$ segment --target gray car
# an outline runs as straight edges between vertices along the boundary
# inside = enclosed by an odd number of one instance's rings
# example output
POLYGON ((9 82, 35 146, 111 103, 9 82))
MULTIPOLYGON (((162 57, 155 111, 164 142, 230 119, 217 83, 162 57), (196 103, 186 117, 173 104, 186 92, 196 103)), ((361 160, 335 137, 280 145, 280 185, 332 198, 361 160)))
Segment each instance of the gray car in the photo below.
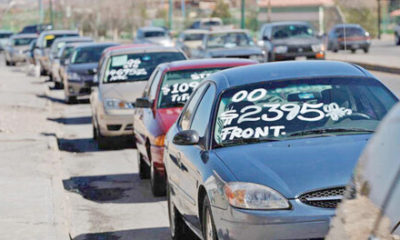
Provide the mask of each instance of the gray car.
POLYGON ((198 51, 195 55, 191 57, 195 58, 245 58, 262 62, 265 60, 265 55, 261 48, 256 45, 246 30, 236 30, 231 29, 227 30, 221 30, 211 31, 205 34, 202 44, 198 47, 198 51))
POLYGON ((173 41, 168 32, 168 31, 163 28, 159 27, 142 27, 137 30, 136 37, 134 41, 135 44, 153 44, 162 46, 167 47, 173 47, 174 45, 173 41))
POLYGON ((167 194, 172 239, 193 239, 186 236, 190 229, 206 240, 260 240, 321 239, 327 234, 330 221, 348 183, 361 152, 380 121, 399 100, 383 84, 368 72, 360 67, 345 63, 325 61, 291 61, 285 62, 259 64, 220 71, 203 80, 188 100, 179 117, 169 130, 165 138, 164 161, 167 178, 167 194))
POLYGON ((400 163, 399 159, 400 155, 400 104, 394 107, 380 125, 376 134, 372 137, 359 160, 358 166, 354 172, 353 180, 349 186, 345 195, 346 199, 339 205, 336 214, 331 223, 331 228, 326 240, 344 239, 355 240, 362 239, 379 240, 400 240, 400 163))
POLYGON ((357 49, 361 49, 368 54, 371 43, 371 39, 369 33, 363 29, 360 25, 356 24, 338 24, 333 27, 330 31, 328 35, 328 50, 335 52, 342 50, 349 50, 353 53, 355 53, 357 49))
POLYGON ((98 63, 102 55, 104 49, 114 46, 119 45, 115 43, 84 43, 74 48, 73 52, 66 65, 66 79, 64 79, 64 87, 65 101, 68 103, 75 103, 77 99, 83 97, 87 97, 90 95, 93 84, 94 77, 97 72, 98 63))
POLYGON ((289 60, 294 60, 297 58, 301 57, 309 59, 325 59, 325 47, 322 40, 318 37, 313 28, 308 22, 277 22, 265 24, 261 27, 258 44, 264 49, 267 54, 268 61, 289 60))
POLYGON ((5 61, 7 66, 12 66, 16 65, 16 63, 20 62, 24 62, 27 60, 26 56, 26 52, 30 50, 29 49, 31 42, 37 39, 37 35, 35 34, 17 34, 10 37, 8 42, 5 48, 5 61))
POLYGON ((197 29, 191 29, 181 32, 175 44, 177 48, 181 49, 190 59, 192 56, 196 56, 196 51, 198 51, 198 49, 202 44, 203 39, 205 35, 205 34, 209 32, 207 30, 197 29))
POLYGON ((59 53, 62 47, 67 44, 70 43, 86 43, 93 42, 93 39, 89 37, 63 37, 55 40, 51 47, 50 56, 49 54, 50 64, 50 75, 49 73, 50 80, 54 81, 56 87, 61 87, 62 85, 62 80, 59 74, 60 61, 59 60, 59 53))
POLYGON ((51 68, 50 61, 50 49, 53 43, 57 38, 64 37, 68 37, 79 36, 79 33, 77 31, 69 30, 52 30, 50 31, 44 31, 39 35, 34 53, 35 62, 39 65, 41 75, 48 75, 50 72, 50 66, 51 68))
POLYGON ((5 47, 8 42, 9 37, 11 37, 14 33, 10 31, 6 30, 0 30, 0 52, 2 49, 3 51, 5 47))

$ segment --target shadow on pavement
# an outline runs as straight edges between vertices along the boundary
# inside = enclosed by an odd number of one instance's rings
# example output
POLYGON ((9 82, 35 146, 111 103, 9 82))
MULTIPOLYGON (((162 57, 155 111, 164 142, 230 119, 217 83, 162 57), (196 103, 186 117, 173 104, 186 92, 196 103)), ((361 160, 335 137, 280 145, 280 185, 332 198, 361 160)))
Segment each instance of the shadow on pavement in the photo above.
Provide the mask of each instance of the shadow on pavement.
POLYGON ((97 143, 91 138, 72 139, 58 138, 58 146, 60 151, 64 151, 68 152, 79 153, 91 152, 106 151, 120 150, 130 148, 135 148, 133 141, 128 140, 124 141, 117 139, 115 141, 108 143, 110 144, 108 148, 103 150, 99 150, 98 147, 97 143))
POLYGON ((68 125, 88 124, 91 124, 92 118, 91 116, 88 116, 84 117, 79 117, 61 118, 47 118, 47 120, 52 121, 63 124, 68 125))
POLYGON ((67 105, 67 104, 64 100, 64 99, 57 98, 49 96, 42 94, 38 94, 37 97, 40 98, 46 99, 56 103, 59 103, 67 105))
POLYGON ((114 175, 88 176, 70 177, 72 178, 63 181, 64 190, 77 193, 88 200, 101 203, 138 203, 157 202, 166 200, 165 197, 157 198, 153 197, 149 185, 149 181, 140 180, 137 174, 116 174, 114 175))
MULTIPOLYGON (((73 240, 170 240, 169 227, 159 227, 157 228, 136 229, 130 230, 126 230, 110 232, 82 234, 72 239, 73 240)), ((187 240, 192 240, 191 238, 187 240)))

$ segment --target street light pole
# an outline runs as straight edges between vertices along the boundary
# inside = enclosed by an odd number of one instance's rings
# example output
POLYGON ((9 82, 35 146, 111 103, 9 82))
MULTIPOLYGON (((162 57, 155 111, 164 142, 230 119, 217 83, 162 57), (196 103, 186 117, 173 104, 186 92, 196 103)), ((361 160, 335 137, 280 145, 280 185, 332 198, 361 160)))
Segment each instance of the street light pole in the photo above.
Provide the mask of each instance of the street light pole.
POLYGON ((169 24, 169 29, 172 30, 172 22, 173 6, 173 0, 169 0, 169 14, 168 18, 169 24))
POLYGON ((378 20, 378 39, 381 39, 381 0, 377 0, 378 4, 377 10, 378 20))
POLYGON ((42 0, 39 0, 39 23, 42 24, 43 24, 43 20, 44 16, 43 11, 43 5, 42 0))
POLYGON ((51 26, 53 26, 53 4, 52 6, 53 0, 49 0, 49 7, 50 21, 51 26))
POLYGON ((241 0, 241 28, 244 29, 245 29, 245 0, 241 0))

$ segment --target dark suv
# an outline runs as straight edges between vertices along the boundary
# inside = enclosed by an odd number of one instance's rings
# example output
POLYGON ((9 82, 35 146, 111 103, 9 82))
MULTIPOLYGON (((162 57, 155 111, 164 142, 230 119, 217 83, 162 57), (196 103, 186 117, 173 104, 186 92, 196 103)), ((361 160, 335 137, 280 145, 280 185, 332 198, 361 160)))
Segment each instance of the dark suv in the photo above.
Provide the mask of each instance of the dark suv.
POLYGON ((264 50, 267 53, 268 61, 287 60, 294 60, 298 57, 305 57, 308 59, 325 59, 325 48, 321 39, 319 38, 310 24, 306 22, 277 22, 265 24, 261 27, 259 38, 259 44, 264 50))

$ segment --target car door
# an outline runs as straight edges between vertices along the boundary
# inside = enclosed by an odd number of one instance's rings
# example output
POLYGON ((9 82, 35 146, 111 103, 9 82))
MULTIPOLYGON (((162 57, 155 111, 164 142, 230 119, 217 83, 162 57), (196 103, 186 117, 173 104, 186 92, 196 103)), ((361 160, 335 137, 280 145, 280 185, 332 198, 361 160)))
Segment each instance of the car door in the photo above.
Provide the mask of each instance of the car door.
POLYGON ((197 101, 194 113, 191 118, 190 122, 189 129, 195 131, 199 134, 200 140, 199 144, 191 146, 181 146, 177 147, 181 155, 181 179, 183 180, 181 184, 182 190, 185 196, 186 202, 186 212, 182 213, 186 219, 194 225, 199 227, 200 222, 198 220, 198 209, 197 196, 199 184, 202 182, 202 177, 201 173, 204 166, 203 156, 207 151, 206 133, 209 128, 211 112, 213 108, 213 104, 216 90, 214 85, 204 85, 206 88, 205 92, 201 98, 197 101))
MULTIPOLYGON (((153 108, 136 108, 134 116, 134 130, 137 143, 137 148, 147 160, 148 159, 147 152, 145 146, 147 135, 151 133, 147 129, 149 125, 151 125, 153 121, 155 121, 154 117, 153 108)), ((162 70, 156 69, 152 75, 149 79, 148 85, 145 89, 143 93, 143 97, 147 98, 154 103, 158 88, 160 78, 162 74, 162 70)))

